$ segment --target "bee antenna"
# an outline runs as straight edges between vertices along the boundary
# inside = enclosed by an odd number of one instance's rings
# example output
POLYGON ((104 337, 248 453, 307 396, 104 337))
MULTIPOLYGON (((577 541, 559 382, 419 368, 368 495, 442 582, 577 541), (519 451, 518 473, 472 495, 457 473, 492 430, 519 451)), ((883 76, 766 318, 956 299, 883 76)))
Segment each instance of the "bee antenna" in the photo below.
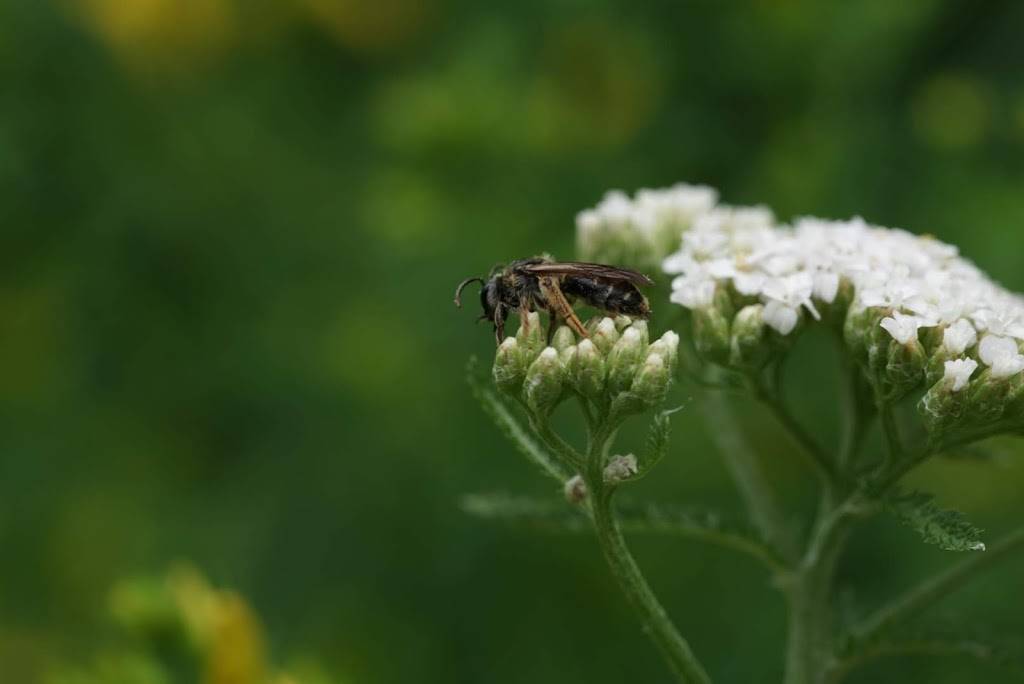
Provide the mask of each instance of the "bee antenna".
POLYGON ((457 307, 461 308, 461 295, 464 288, 469 284, 475 281, 483 285, 485 284, 483 279, 478 277, 474 277, 463 280, 458 286, 455 293, 454 302, 457 307))

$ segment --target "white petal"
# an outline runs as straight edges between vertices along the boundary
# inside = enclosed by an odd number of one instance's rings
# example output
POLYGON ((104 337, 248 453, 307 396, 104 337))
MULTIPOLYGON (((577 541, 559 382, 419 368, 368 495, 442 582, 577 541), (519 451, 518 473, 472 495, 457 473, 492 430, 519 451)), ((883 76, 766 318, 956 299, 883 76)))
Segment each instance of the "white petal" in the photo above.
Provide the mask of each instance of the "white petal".
POLYGON ((1014 339, 992 335, 987 335, 980 341, 978 353, 983 362, 990 367, 992 378, 1005 378, 1016 374, 1024 369, 1024 357, 1019 352, 1017 343, 1014 339))
POLYGON ((815 297, 826 303, 832 303, 837 295, 839 283, 839 275, 834 272, 817 272, 814 277, 814 281, 813 292, 815 297))
POLYGON ((799 317, 797 309, 788 306, 775 300, 771 300, 765 305, 764 315, 764 319, 767 324, 778 332, 783 335, 788 335, 795 327, 799 317))
POLYGON ((967 349, 975 344, 977 340, 977 333, 973 325, 965 319, 961 318, 952 325, 946 328, 943 334, 943 345, 946 350, 955 355, 963 354, 967 349))

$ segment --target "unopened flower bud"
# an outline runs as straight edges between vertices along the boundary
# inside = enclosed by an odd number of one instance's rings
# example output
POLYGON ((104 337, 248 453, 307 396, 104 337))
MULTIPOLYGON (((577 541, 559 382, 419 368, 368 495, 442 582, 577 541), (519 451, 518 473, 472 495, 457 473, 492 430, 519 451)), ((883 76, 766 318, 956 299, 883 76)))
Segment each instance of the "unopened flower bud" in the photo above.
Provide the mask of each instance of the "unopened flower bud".
POLYGON ((630 391, 642 400, 647 407, 658 405, 664 400, 670 381, 670 372, 661 355, 656 353, 648 355, 636 375, 630 391))
POLYGON ((884 373, 882 379, 884 397, 891 402, 901 398, 921 385, 925 376, 924 371, 928 361, 922 345, 915 338, 904 345, 894 340, 890 342, 884 373))
POLYGON ((649 332, 647 321, 642 319, 639 319, 632 322, 631 328, 638 331, 641 337, 641 344, 645 347, 650 343, 649 332))
POLYGON ((634 454, 629 454, 625 455, 616 455, 610 460, 604 469, 603 474, 604 482, 608 484, 617 484, 633 477, 639 472, 637 460, 634 454))
POLYGON ((730 339, 729 322, 718 308, 711 307, 693 310, 693 327, 694 343, 697 353, 703 358, 716 363, 724 363, 728 360, 730 351, 730 339))
POLYGON ((551 345, 560 352, 562 352, 567 348, 576 343, 576 339, 571 329, 566 326, 560 326, 555 332, 552 339, 551 345))
POLYGON ((931 387, 921 400, 918 407, 924 419, 926 429, 933 434, 941 433, 949 430, 963 419, 970 403, 970 392, 966 391, 970 378, 979 365, 975 360, 968 358, 945 361, 943 377, 931 387))
POLYGON ((576 358, 578 351, 577 345, 572 345, 562 349, 559 353, 559 359, 566 377, 567 378, 572 377, 575 372, 576 358))
POLYGON ((608 355, 608 389, 615 394, 628 390, 632 384, 635 375, 645 350, 640 332, 631 326, 625 330, 622 336, 608 355))
POLYGON ((545 347, 545 336, 541 326, 539 314, 535 312, 529 312, 521 322, 516 337, 519 348, 527 364, 531 363, 545 347))
POLYGON ((1002 417, 1008 404, 1011 391, 1011 382, 1009 378, 997 376, 991 368, 985 368, 969 386, 966 393, 969 395, 968 420, 983 424, 997 421, 1002 417))
POLYGON ((760 304, 753 304, 745 307, 739 311, 733 321, 731 330, 730 353, 730 364, 738 367, 755 369, 760 368, 767 362, 770 356, 770 348, 765 338, 764 306, 760 304))
POLYGON ((610 318, 604 317, 596 325, 592 333, 591 338, 597 348, 602 354, 607 355, 618 341, 620 336, 613 320, 610 318))
POLYGON ((590 339, 583 339, 576 348, 576 358, 570 377, 576 390, 588 398, 595 399, 603 394, 606 380, 606 364, 603 357, 590 339))
POLYGON ((663 357, 669 369, 673 373, 678 360, 678 350, 680 338, 676 332, 669 330, 664 333, 659 339, 655 341, 649 349, 648 353, 657 353, 663 357))
POLYGON ((615 317, 614 322, 617 329, 620 332, 631 325, 634 321, 628 316, 620 315, 615 317))
POLYGON ((564 372, 556 350, 552 346, 543 350, 527 371, 523 389, 524 397, 530 409, 539 415, 546 416, 551 412, 561 397, 563 389, 564 372))
POLYGON ((844 324, 844 339, 848 348, 856 359, 862 361, 867 361, 869 350, 876 333, 879 329, 879 322, 884 315, 884 311, 880 309, 871 307, 849 308, 844 324))
POLYGON ((581 476, 577 474, 564 483, 564 494, 567 501, 572 504, 578 504, 585 500, 588 494, 585 482, 581 476))
POLYGON ((506 393, 515 394, 521 389, 526 373, 526 365, 522 354, 515 337, 508 337, 498 346, 492 371, 495 383, 498 389, 506 393))

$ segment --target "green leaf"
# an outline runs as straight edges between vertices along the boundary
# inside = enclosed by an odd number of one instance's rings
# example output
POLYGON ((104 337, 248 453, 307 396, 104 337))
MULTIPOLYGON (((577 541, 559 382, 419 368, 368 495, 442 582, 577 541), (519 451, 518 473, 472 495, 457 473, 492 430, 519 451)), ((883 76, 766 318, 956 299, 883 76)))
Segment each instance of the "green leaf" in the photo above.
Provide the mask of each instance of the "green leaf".
POLYGON ((1010 671, 1018 675, 1024 674, 1024 644, 1021 639, 997 635, 985 630, 949 624, 933 623, 910 629, 902 628, 897 632, 890 631, 868 642, 849 642, 840 655, 841 669, 849 672, 857 667, 881 658, 909 655, 950 656, 969 657, 1010 671))
POLYGON ((467 381, 474 396, 497 426, 528 460, 539 468, 544 473, 560 482, 567 480, 569 475, 563 468, 517 419, 512 409, 477 373, 477 360, 473 356, 467 365, 467 381))
MULTIPOLYGON (((748 526, 712 511, 652 504, 641 507, 620 506, 619 525, 624 532, 672 535, 707 542, 752 555, 774 571, 784 569, 785 563, 781 557, 761 541, 756 532, 748 526)), ((576 533, 591 531, 591 526, 586 509, 555 501, 540 500, 529 497, 500 494, 473 494, 465 497, 462 502, 463 510, 478 517, 549 532, 576 533)))
POLYGON ((660 411, 654 417, 649 428, 646 440, 645 449, 638 461, 639 472, 632 480, 641 478, 654 467, 667 453, 671 431, 671 415, 685 408, 681 406, 674 409, 660 411))
POLYGON ((985 545, 980 539, 982 530, 970 523, 959 511, 942 509, 934 501, 934 496, 919 491, 906 494, 896 493, 886 501, 886 508, 904 524, 917 531, 925 542, 949 551, 985 551, 985 545))
POLYGON ((1007 463, 1017 455, 1019 451, 1017 437, 993 437, 983 441, 956 446, 938 454, 939 457, 954 460, 981 462, 991 464, 998 464, 1007 463))
POLYGON ((518 496, 496 493, 467 495, 462 499, 461 506, 466 513, 482 518, 550 532, 585 532, 590 530, 591 526, 587 516, 581 509, 564 502, 543 500, 525 496, 518 496))

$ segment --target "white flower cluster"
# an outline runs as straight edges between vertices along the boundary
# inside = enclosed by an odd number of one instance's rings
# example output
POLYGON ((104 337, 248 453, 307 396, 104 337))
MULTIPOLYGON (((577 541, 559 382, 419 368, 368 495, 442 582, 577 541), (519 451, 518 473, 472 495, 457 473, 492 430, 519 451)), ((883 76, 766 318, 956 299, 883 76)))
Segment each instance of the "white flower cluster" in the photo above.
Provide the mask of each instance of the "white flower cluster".
POLYGON ((763 321, 782 336, 789 335, 803 318, 821 319, 820 308, 834 304, 843 286, 851 293, 848 316, 871 310, 885 314, 876 323, 901 345, 915 344, 926 329, 941 349, 946 381, 954 392, 964 388, 980 362, 988 366, 990 378, 1008 378, 1024 371, 1024 356, 1020 351, 1024 335, 1024 299, 992 282, 970 262, 960 257, 957 248, 930 237, 917 236, 902 230, 871 226, 858 218, 848 221, 828 221, 812 218, 800 218, 791 226, 778 226, 767 209, 718 206, 695 218, 692 227, 682 235, 682 247, 663 261, 664 271, 678 276, 673 280, 671 300, 693 310, 711 307, 717 291, 724 286, 740 298, 763 304, 763 321))
POLYGON ((695 218, 711 210, 717 202, 717 192, 710 187, 678 184, 666 189, 640 189, 633 198, 618 190, 609 191, 596 207, 582 211, 576 216, 577 236, 577 255, 584 260, 631 265, 638 267, 656 267, 664 256, 678 247, 679 235, 690 226, 695 218))

